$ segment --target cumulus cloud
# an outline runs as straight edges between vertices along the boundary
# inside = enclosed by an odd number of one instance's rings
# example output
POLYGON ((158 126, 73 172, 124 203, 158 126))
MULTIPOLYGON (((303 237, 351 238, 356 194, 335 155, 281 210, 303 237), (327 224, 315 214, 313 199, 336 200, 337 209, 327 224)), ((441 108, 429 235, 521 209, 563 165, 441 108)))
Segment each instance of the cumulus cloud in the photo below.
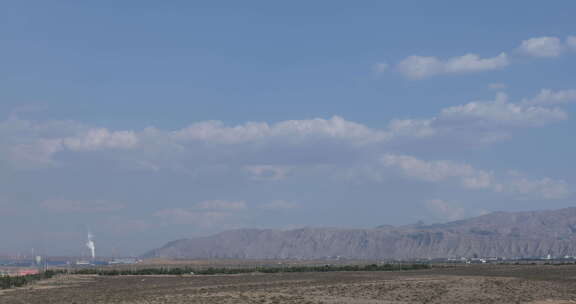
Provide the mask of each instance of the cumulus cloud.
POLYGON ((12 216, 16 215, 22 211, 19 204, 16 204, 15 201, 14 201, 2 196, 2 194, 0 194, 0 210, 2 210, 2 215, 6 217, 7 216, 12 216))
POLYGON ((39 138, 40 139, 10 145, 6 148, 4 157, 9 159, 8 160, 18 166, 24 167, 47 166, 54 165, 53 155, 58 152, 62 151, 61 144, 57 141, 39 138))
POLYGON ((538 179, 530 179, 520 172, 511 169, 508 173, 508 186, 512 192, 522 194, 541 193, 543 198, 552 199, 560 199, 569 196, 572 192, 568 184, 562 180, 556 180, 546 177, 538 179))
POLYGON ((398 137, 402 137, 406 136, 411 137, 426 137, 431 136, 437 134, 438 130, 434 126, 436 118, 432 118, 430 119, 395 119, 391 120, 388 126, 391 136, 398 137))
POLYGON ((171 134, 174 139, 180 141, 207 141, 216 143, 233 144, 252 142, 268 138, 280 137, 295 142, 300 142, 307 139, 324 138, 346 140, 354 140, 360 143, 368 141, 378 141, 386 138, 387 134, 373 130, 361 124, 345 120, 337 115, 329 119, 318 118, 305 120, 289 120, 280 122, 270 125, 264 122, 251 122, 236 126, 231 127, 225 126, 222 122, 216 121, 201 122, 193 124, 181 130, 176 131, 171 134))
POLYGON ((454 204, 440 199, 431 199, 433 200, 428 200, 424 202, 425 207, 435 215, 436 217, 444 220, 453 221, 462 219, 465 215, 465 209, 454 204))
POLYGON ((490 58, 482 58, 475 54, 468 54, 458 57, 454 57, 449 59, 444 62, 444 69, 446 73, 462 73, 483 71, 499 69, 505 67, 509 64, 507 55, 506 53, 502 53, 497 56, 490 58))
POLYGON ((373 65, 372 70, 375 72, 373 73, 379 74, 385 72, 389 67, 390 66, 386 63, 377 63, 373 65))
POLYGON ((475 169, 471 166, 467 164, 462 164, 450 161, 432 161, 430 162, 406 155, 386 154, 381 157, 381 163, 385 166, 398 168, 405 176, 420 180, 431 182, 437 182, 446 180, 451 178, 455 178, 461 182, 462 186, 469 188, 487 188, 493 186, 493 173, 475 169))
POLYGON ((0 162, 16 167, 37 167, 58 165, 56 156, 65 152, 74 153, 89 153, 115 157, 124 164, 140 169, 158 171, 162 169, 179 170, 191 175, 196 175, 196 169, 227 165, 242 167, 253 180, 278 180, 284 178, 291 165, 324 162, 334 162, 352 158, 363 147, 385 142, 391 137, 387 130, 376 129, 335 116, 329 119, 318 118, 314 119, 281 121, 273 124, 252 122, 227 127, 223 122, 212 121, 195 123, 184 128, 172 131, 153 128, 147 128, 141 131, 96 129, 81 125, 74 128, 68 128, 64 134, 36 134, 34 123, 28 123, 28 128, 13 129, 8 123, 4 131, 0 123, 0 132, 5 131, 6 136, 0 138, 0 162))
POLYGON ((418 119, 395 119, 390 122, 387 129, 390 138, 394 140, 404 140, 408 139, 419 140, 445 138, 451 142, 460 141, 465 144, 466 139, 474 138, 473 142, 477 144, 490 144, 510 137, 510 132, 517 128, 538 127, 551 123, 568 119, 568 113, 557 107, 550 107, 555 103, 564 103, 571 99, 572 94, 569 90, 554 92, 549 92, 544 90, 535 97, 515 103, 508 101, 508 97, 504 92, 497 93, 494 100, 475 101, 442 109, 438 115, 430 118, 418 119))
POLYGON ((521 104, 528 105, 535 105, 546 106, 559 105, 567 103, 576 102, 576 90, 574 89, 559 90, 555 91, 550 89, 542 89, 535 97, 523 100, 521 104))
POLYGON ((105 224, 105 228, 116 235, 129 235, 133 233, 142 233, 148 231, 155 224, 150 221, 139 219, 133 219, 124 217, 116 216, 112 216, 107 219, 105 224))
POLYGON ((518 47, 518 51, 523 54, 528 56, 539 57, 558 57, 563 53, 568 50, 576 51, 576 36, 568 36, 563 42, 561 38, 552 36, 544 36, 542 37, 536 37, 532 38, 522 41, 521 45, 518 47))
MULTIPOLYGON (((22 167, 46 166, 55 165, 54 155, 63 152, 77 152, 130 151, 134 161, 141 167, 159 169, 158 161, 160 157, 164 165, 186 159, 201 157, 205 160, 221 157, 238 157, 234 152, 219 148, 218 145, 234 145, 248 153, 258 150, 274 149, 283 146, 298 146, 304 149, 309 146, 330 145, 361 146, 371 143, 385 141, 389 135, 385 130, 378 130, 335 116, 329 119, 289 120, 273 124, 253 122, 228 127, 221 122, 213 121, 194 123, 185 128, 173 131, 167 131, 154 128, 147 128, 141 131, 123 130, 113 131, 101 128, 92 128, 78 123, 39 123, 18 119, 10 119, 0 123, 0 161, 12 165, 22 167)), ((257 176, 264 178, 270 169, 275 171, 275 178, 281 178, 280 169, 254 166, 246 168, 257 176)))
POLYGON ((241 201, 236 201, 214 200, 207 200, 209 201, 204 201, 197 203, 193 205, 192 209, 197 210, 225 210, 223 211, 230 210, 241 210, 246 208, 245 202, 241 201))
POLYGON ((506 53, 502 53, 497 56, 489 58, 482 58, 478 55, 474 54, 467 54, 462 56, 454 57, 443 60, 436 57, 417 56, 415 55, 407 57, 398 64, 397 68, 399 72, 407 78, 416 79, 421 79, 443 74, 458 74, 479 72, 484 71, 501 69, 509 65, 508 57, 506 53))
POLYGON ((104 128, 92 128, 77 122, 69 121, 57 121, 39 122, 26 120, 13 116, 0 123, 0 161, 5 161, 16 166, 30 168, 41 166, 52 166, 56 164, 53 158, 54 154, 65 151, 71 151, 76 152, 84 151, 123 150, 135 148, 138 142, 137 134, 132 131, 110 131, 104 128))
POLYGON ((58 140, 56 143, 52 138, 59 138, 72 135, 83 127, 79 124, 74 122, 66 121, 37 122, 21 119, 13 115, 4 121, 0 122, 0 160, 12 166, 25 168, 43 166, 50 166, 54 163, 52 157, 54 153, 61 151, 61 146, 58 140))
POLYGON ((284 179, 288 173, 292 169, 288 166, 274 165, 249 165, 244 167, 246 171, 250 173, 252 179, 262 181, 278 181, 284 179))
MULTIPOLYGON (((185 128, 173 131, 167 131, 154 128, 147 128, 141 131, 121 130, 115 131, 99 128, 92 128, 80 124, 64 123, 39 123, 18 119, 10 119, 0 123, 0 162, 18 167, 27 167, 55 165, 54 155, 66 151, 78 153, 84 152, 123 151, 133 156, 125 158, 129 161, 133 161, 143 168, 152 168, 157 171, 162 167, 175 167, 176 163, 184 160, 201 159, 205 162, 225 158, 239 158, 238 152, 244 155, 266 150, 273 151, 278 147, 301 147, 301 149, 312 151, 311 147, 324 145, 359 146, 386 140, 389 135, 385 130, 378 130, 335 116, 329 119, 289 120, 273 124, 253 122, 228 127, 221 122, 212 121, 195 123, 185 128), (221 145, 235 145, 239 150, 227 152, 221 145)), ((279 167, 245 164, 255 178, 282 178, 284 170, 279 167)))
POLYGON ((482 102, 472 102, 462 105, 450 107, 442 110, 440 116, 443 121, 448 122, 453 121, 466 120, 470 123, 479 124, 492 124, 497 123, 511 125, 518 125, 539 126, 551 122, 567 119, 567 114, 563 111, 557 108, 550 108, 511 103, 507 102, 507 95, 503 93, 498 93, 494 101, 482 102))
POLYGON ((244 201, 209 200, 196 203, 186 208, 169 208, 160 210, 154 213, 153 216, 160 218, 163 224, 191 225, 203 229, 209 230, 215 228, 232 228, 246 217, 241 211, 245 210, 247 206, 244 201))
POLYGON ((62 152, 81 153, 104 153, 138 169, 157 171, 164 169, 179 170, 193 176, 209 169, 218 171, 227 170, 230 166, 241 168, 249 179, 264 181, 278 181, 287 177, 294 167, 324 164, 339 164, 352 161, 367 153, 380 150, 389 145, 400 147, 406 144, 423 146, 437 143, 431 141, 439 139, 462 145, 475 146, 479 144, 490 144, 510 137, 510 133, 516 128, 537 127, 550 123, 567 119, 568 115, 558 106, 576 100, 576 90, 564 90, 554 91, 545 89, 539 92, 535 97, 524 99, 520 102, 509 102, 506 94, 499 92, 494 100, 475 101, 442 109, 438 115, 426 118, 393 119, 383 128, 374 128, 336 116, 326 119, 322 118, 280 121, 276 123, 252 122, 229 126, 219 121, 198 122, 177 130, 163 130, 151 127, 140 131, 96 128, 72 122, 60 122, 40 123, 13 118, 0 123, 0 162, 15 167, 41 167, 57 165, 55 156, 62 152))
POLYGON ((522 53, 529 56, 540 57, 556 57, 560 56, 564 49, 562 42, 558 37, 546 36, 538 37, 532 38, 522 41, 520 47, 517 49, 522 53))
POLYGON ((503 83, 490 83, 488 86, 489 89, 494 90, 505 90, 507 87, 507 85, 503 83))
POLYGON ((576 51, 576 36, 568 36, 566 39, 566 43, 567 47, 571 50, 576 51))
POLYGON ((62 148, 66 148, 74 151, 89 150, 112 149, 129 149, 134 147, 138 144, 138 139, 136 135, 133 131, 119 131, 111 132, 107 129, 103 128, 96 128, 94 129, 90 129, 83 133, 73 137, 64 138, 60 142, 62 148))
MULTIPOLYGON (((503 52, 498 55, 493 57, 483 58, 476 54, 470 53, 463 55, 444 59, 432 56, 425 56, 415 55, 409 56, 399 62, 396 66, 396 70, 401 74, 407 78, 414 79, 422 79, 434 76, 448 74, 462 74, 473 73, 503 69, 511 63, 507 52, 503 52)), ((552 36, 544 36, 527 39, 521 42, 520 46, 516 48, 517 53, 534 57, 557 57, 567 50, 576 50, 576 36, 568 36, 563 42, 560 38, 552 36)), ((388 69, 388 65, 374 64, 373 70, 381 73, 388 69)), ((498 85, 498 86, 491 89, 504 89, 498 85)))
POLYGON ((215 227, 223 228, 227 227, 235 218, 235 214, 229 212, 215 211, 200 211, 182 208, 172 208, 170 209, 164 209, 156 212, 152 215, 161 219, 163 224, 172 225, 170 224, 185 225, 190 225, 207 230, 217 228, 215 227))
POLYGON ((180 208, 169 208, 160 210, 153 213, 153 215, 161 220, 163 225, 190 225, 205 230, 209 230, 217 228, 218 230, 236 228, 249 218, 250 211, 277 211, 293 209, 298 207, 298 204, 289 201, 281 200, 275 200, 258 205, 250 210, 244 201, 209 200, 196 203, 188 207, 180 208))
POLYGON ((547 177, 539 179, 530 178, 518 173, 513 174, 509 173, 498 175, 494 172, 475 168, 468 164, 445 160, 435 161, 426 161, 409 155, 385 154, 380 159, 382 166, 398 169, 400 173, 409 178, 416 180, 430 182, 453 182, 466 189, 487 190, 540 198, 551 199, 559 199, 567 197, 572 193, 566 182, 562 180, 554 180, 547 177))
MULTIPOLYGON (((152 127, 139 131, 96 128, 73 122, 58 122, 40 123, 13 118, 0 123, 0 165, 29 166, 44 166, 66 161, 70 153, 89 153, 106 159, 110 158, 127 167, 158 172, 165 170, 183 173, 194 178, 218 178, 224 176, 276 182, 321 168, 343 178, 365 175, 371 180, 386 180, 385 175, 370 161, 385 151, 401 151, 406 155, 428 149, 471 147, 489 144, 509 138, 514 129, 536 127, 567 119, 567 114, 559 107, 576 99, 576 90, 567 89, 555 91, 544 88, 536 96, 511 103, 505 93, 497 93, 493 100, 475 101, 442 109, 436 116, 421 118, 393 119, 383 128, 374 128, 339 117, 281 121, 276 123, 252 122, 229 126, 219 121, 197 122, 178 130, 164 130, 152 127)), ((515 178, 506 179, 489 171, 475 169, 469 165, 449 162, 427 162, 400 155, 390 155, 383 160, 386 166, 401 168, 407 176, 413 172, 421 181, 456 180, 466 189, 485 189, 522 195, 535 192, 544 193, 544 197, 563 197, 566 186, 547 179, 538 180, 515 178)), ((210 201, 194 204, 182 210, 196 214, 201 211, 218 211, 243 208, 243 202, 210 201)))
POLYGON ((287 201, 281 200, 276 200, 271 202, 265 203, 260 206, 261 209, 268 210, 283 210, 296 208, 298 205, 295 203, 287 201))
POLYGON ((56 199, 53 199, 44 201, 40 204, 41 207, 50 211, 64 213, 84 213, 103 212, 107 212, 119 210, 125 208, 125 205, 121 203, 107 201, 105 200, 78 200, 56 199))

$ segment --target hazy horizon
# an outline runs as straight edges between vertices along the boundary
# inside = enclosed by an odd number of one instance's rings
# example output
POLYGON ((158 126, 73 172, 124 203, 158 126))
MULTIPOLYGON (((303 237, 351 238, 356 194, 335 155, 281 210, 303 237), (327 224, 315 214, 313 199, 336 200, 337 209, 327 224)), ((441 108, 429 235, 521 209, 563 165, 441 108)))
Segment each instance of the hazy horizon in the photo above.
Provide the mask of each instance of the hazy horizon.
POLYGON ((137 255, 176 239, 208 235, 235 228, 268 228, 329 227, 370 228, 382 225, 447 222, 497 211, 523 211, 574 207, 576 176, 575 168, 576 56, 576 2, 523 2, 521 6, 493 1, 426 3, 412 1, 359 3, 332 1, 275 3, 262 1, 216 3, 212 2, 101 1, 97 3, 62 1, 13 1, 0 4, 1 29, 0 134, 0 255, 34 251, 52 255, 78 255, 86 250, 87 233, 93 233, 97 255, 137 255))

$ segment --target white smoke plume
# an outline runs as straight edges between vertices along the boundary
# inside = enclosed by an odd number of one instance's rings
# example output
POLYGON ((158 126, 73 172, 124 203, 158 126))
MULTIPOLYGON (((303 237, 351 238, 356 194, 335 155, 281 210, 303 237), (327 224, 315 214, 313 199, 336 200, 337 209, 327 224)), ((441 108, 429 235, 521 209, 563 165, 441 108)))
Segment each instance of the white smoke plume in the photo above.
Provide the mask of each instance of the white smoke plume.
POLYGON ((91 253, 91 258, 94 259, 95 257, 95 244, 93 240, 93 235, 90 233, 88 233, 88 240, 86 244, 91 253))

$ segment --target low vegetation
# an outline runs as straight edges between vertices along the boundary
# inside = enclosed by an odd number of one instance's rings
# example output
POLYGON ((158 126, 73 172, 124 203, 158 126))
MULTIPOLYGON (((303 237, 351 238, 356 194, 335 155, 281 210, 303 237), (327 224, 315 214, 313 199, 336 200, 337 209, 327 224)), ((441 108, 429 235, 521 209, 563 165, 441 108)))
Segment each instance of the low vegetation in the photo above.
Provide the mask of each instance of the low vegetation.
POLYGON ((25 286, 26 285, 33 282, 45 279, 48 279, 59 273, 58 271, 48 270, 42 273, 26 275, 18 276, 0 276, 0 289, 6 289, 25 286))
POLYGON ((432 267, 428 264, 385 264, 381 265, 373 264, 368 265, 332 265, 310 266, 269 267, 232 268, 217 268, 197 269, 190 267, 167 268, 163 267, 159 268, 131 269, 123 269, 125 270, 114 269, 88 268, 75 271, 74 274, 91 274, 111 276, 120 275, 180 275, 193 274, 204 275, 227 274, 258 273, 288 273, 311 272, 326 272, 349 271, 388 271, 411 270, 429 269, 432 267))

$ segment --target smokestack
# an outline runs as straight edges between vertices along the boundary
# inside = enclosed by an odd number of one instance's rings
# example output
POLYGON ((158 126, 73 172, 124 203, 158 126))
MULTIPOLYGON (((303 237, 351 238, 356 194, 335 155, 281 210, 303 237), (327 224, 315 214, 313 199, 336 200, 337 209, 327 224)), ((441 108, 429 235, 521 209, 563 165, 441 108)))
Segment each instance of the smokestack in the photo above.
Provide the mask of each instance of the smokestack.
POLYGON ((91 258, 94 259, 95 257, 95 244, 93 240, 92 241, 93 235, 90 233, 88 233, 88 240, 86 244, 91 253, 91 258))

